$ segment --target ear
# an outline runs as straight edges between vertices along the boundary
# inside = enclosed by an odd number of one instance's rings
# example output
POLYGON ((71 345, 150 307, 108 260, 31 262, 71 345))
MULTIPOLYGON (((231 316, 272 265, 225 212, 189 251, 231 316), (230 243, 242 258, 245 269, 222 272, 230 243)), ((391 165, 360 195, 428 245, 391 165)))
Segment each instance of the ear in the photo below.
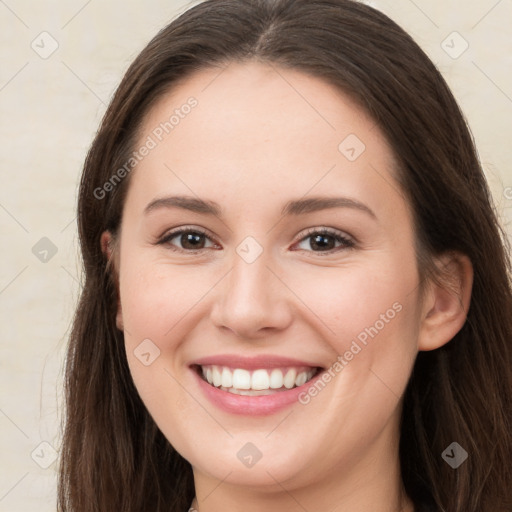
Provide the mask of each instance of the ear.
POLYGON ((114 267, 109 271, 113 272, 113 276, 116 281, 117 301, 116 325, 119 330, 123 331, 124 327, 121 303, 120 301, 119 286, 117 274, 117 266, 118 260, 116 252, 116 243, 111 232, 107 231, 104 231, 100 238, 101 249, 108 262, 108 267, 114 267))
POLYGON ((100 239, 100 243, 102 252, 107 259, 109 261, 110 261, 113 254, 113 239, 112 235, 110 231, 104 231, 101 236, 100 239))
POLYGON ((423 304, 419 337, 418 349, 422 351, 428 351, 436 349, 447 343, 460 331, 466 320, 470 303, 473 280, 473 268, 470 260, 466 255, 456 252, 451 252, 437 258, 436 264, 440 269, 440 284, 430 282, 426 289, 423 304))

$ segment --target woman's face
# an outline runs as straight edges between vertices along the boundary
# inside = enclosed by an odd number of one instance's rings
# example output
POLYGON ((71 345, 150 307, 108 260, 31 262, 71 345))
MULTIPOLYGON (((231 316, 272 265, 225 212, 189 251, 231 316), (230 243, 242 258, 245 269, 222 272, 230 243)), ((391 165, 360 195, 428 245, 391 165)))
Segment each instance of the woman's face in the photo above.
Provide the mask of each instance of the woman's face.
POLYGON ((346 475, 370 478, 397 457, 401 399, 417 353, 420 317, 419 288, 411 213, 394 176, 392 154, 378 127, 350 99, 319 79, 297 72, 254 63, 237 64, 220 69, 199 71, 156 104, 145 120, 136 149, 138 162, 131 175, 118 242, 120 302, 117 326, 124 330, 127 356, 134 382, 148 410, 171 444, 193 465, 196 479, 211 480, 211 489, 220 482, 272 489, 291 489, 346 475), (203 380, 203 372, 213 383, 203 380))

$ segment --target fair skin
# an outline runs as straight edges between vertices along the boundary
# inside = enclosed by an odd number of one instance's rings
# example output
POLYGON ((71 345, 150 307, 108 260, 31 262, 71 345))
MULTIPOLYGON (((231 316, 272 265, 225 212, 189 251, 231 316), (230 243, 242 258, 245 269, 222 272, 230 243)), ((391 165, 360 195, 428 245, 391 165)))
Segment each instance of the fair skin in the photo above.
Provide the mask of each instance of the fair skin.
POLYGON ((119 277, 118 328, 124 331, 128 363, 140 396, 165 437, 193 467, 197 500, 194 505, 201 512, 258 511, 308 511, 393 512, 414 510, 411 501, 402 493, 398 449, 402 397, 418 351, 435 349, 448 342, 462 328, 470 302, 472 271, 468 259, 458 253, 438 259, 451 272, 459 286, 453 294, 434 285, 427 286, 421 302, 411 213, 395 179, 391 149, 375 124, 349 98, 321 80, 293 71, 256 63, 232 63, 219 75, 219 69, 198 71, 156 103, 144 120, 137 148, 177 108, 193 95, 199 103, 138 165, 131 176, 119 233, 114 241, 106 231, 101 239, 105 253, 113 257, 119 277), (190 365, 196 359, 219 354, 290 356, 328 370, 339 355, 345 354, 359 334, 377 322, 394 304, 398 310, 350 362, 308 404, 296 403, 267 415, 236 414, 222 409, 205 396, 190 365), (360 202, 373 212, 346 206, 281 216, 286 202, 313 197, 345 197, 360 202), (223 217, 164 205, 143 212, 155 198, 183 195, 219 203, 223 217), (194 253, 179 235, 162 244, 156 243, 173 229, 183 227, 206 231, 194 253), (350 161, 337 146, 351 133, 367 146, 357 159, 350 161), (133 353, 146 338, 160 349, 160 355, 147 367, 133 353), (327 252, 315 245, 313 232, 326 228, 353 241, 352 248, 327 235, 327 252), (249 235, 263 250, 250 264, 236 252, 237 247, 249 235), (263 456, 251 468, 242 464, 237 454, 250 441, 263 456))

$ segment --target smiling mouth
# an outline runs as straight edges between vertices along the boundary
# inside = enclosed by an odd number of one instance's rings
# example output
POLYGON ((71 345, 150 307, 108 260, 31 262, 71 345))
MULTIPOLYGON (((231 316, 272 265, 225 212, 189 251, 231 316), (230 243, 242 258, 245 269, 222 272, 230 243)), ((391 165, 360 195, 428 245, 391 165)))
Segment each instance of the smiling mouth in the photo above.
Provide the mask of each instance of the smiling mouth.
POLYGON ((286 391, 304 385, 324 370, 319 367, 288 367, 267 369, 263 368, 251 370, 217 365, 193 365, 192 367, 201 378, 211 386, 230 393, 249 396, 263 396, 286 391))

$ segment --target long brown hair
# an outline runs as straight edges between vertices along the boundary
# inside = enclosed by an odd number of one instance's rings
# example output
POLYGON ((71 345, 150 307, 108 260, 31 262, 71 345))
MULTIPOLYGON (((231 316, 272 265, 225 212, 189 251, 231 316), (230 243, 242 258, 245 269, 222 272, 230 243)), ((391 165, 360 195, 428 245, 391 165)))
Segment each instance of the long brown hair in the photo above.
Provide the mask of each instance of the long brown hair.
POLYGON ((406 491, 417 507, 424 502, 443 512, 490 512, 512 510, 512 303, 510 263, 506 238, 499 224, 467 123, 444 80, 427 56, 407 34, 383 13, 352 0, 208 0, 190 9, 156 35, 129 68, 109 106, 85 162, 79 195, 78 226, 85 274, 84 284, 72 329, 66 365, 66 420, 61 454, 58 496, 60 512, 139 512, 143 510, 184 512, 194 496, 192 466, 175 451, 154 423, 140 398, 129 373, 122 334, 116 327, 117 282, 100 248, 100 234, 106 230, 117 232, 130 175, 101 195, 97 193, 129 159, 143 118, 155 101, 196 70, 256 59, 280 67, 298 70, 325 80, 351 96, 374 119, 394 150, 400 187, 413 209, 419 270, 429 278, 442 279, 434 270, 433 257, 452 250, 467 254, 474 267, 472 299, 465 325, 447 345, 430 352, 420 352, 405 393, 400 436, 400 464, 406 491), (469 453, 469 458, 455 470, 442 459, 442 452, 455 440, 469 453))

